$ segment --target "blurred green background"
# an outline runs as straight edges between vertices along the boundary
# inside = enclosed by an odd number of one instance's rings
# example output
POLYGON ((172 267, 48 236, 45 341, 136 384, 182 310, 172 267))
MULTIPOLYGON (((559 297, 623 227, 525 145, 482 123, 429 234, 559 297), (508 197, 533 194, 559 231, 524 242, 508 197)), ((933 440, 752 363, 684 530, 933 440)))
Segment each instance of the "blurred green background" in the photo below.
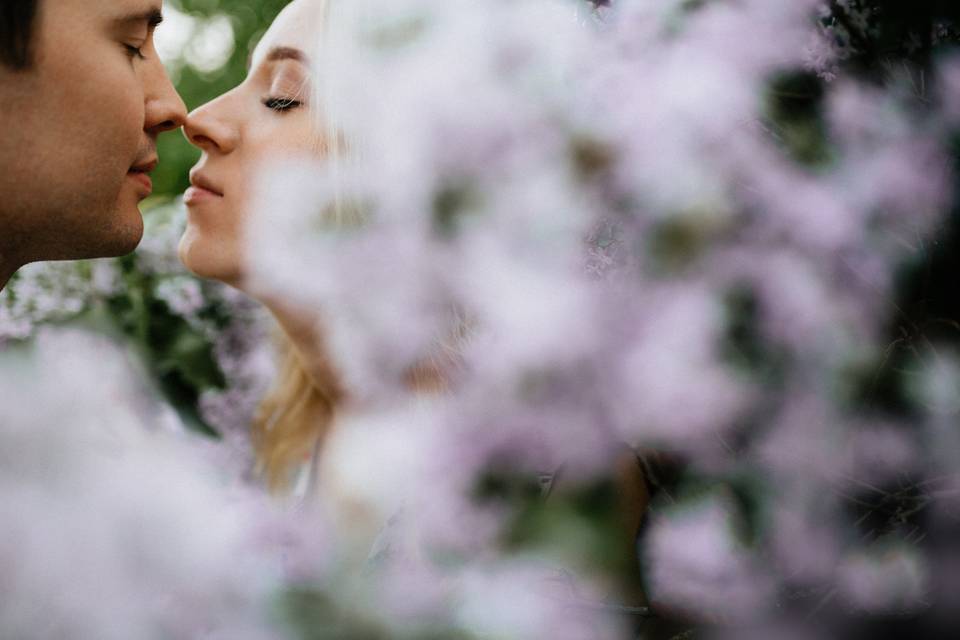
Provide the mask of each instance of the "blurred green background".
MULTIPOLYGON (((158 50, 188 108, 192 110, 229 90, 245 78, 247 62, 250 54, 275 17, 290 0, 166 0, 164 8, 165 22, 158 29, 156 36, 158 50)), ((159 142, 161 163, 154 173, 155 196, 157 204, 180 194, 189 186, 188 171, 199 158, 199 151, 187 143, 181 133, 161 135, 159 142)))

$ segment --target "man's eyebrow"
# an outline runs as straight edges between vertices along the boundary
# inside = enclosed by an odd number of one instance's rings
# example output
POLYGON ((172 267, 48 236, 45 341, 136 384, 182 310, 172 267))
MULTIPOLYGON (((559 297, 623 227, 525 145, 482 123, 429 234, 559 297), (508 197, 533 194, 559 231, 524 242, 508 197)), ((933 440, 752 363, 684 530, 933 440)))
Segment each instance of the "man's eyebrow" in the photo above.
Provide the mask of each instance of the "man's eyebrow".
POLYGON ((129 24, 146 23, 149 29, 155 29, 163 20, 163 16, 161 10, 155 6, 146 10, 136 12, 118 17, 115 22, 119 24, 129 24))
MULTIPOLYGON (((295 60, 305 64, 309 65, 309 58, 303 50, 297 48, 285 46, 277 46, 270 49, 264 57, 264 62, 272 62, 286 60, 295 60)), ((248 70, 252 64, 253 58, 252 53, 247 64, 248 70)))

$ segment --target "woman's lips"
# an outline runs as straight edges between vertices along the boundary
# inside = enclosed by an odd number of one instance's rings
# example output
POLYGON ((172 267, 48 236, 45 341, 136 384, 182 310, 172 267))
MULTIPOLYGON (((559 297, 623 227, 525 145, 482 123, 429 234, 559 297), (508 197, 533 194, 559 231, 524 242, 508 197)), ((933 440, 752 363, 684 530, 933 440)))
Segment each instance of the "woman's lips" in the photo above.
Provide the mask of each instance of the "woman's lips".
POLYGON ((221 194, 213 192, 205 188, 197 186, 190 186, 184 194, 184 203, 187 205, 195 204, 212 199, 218 199, 223 197, 221 194))

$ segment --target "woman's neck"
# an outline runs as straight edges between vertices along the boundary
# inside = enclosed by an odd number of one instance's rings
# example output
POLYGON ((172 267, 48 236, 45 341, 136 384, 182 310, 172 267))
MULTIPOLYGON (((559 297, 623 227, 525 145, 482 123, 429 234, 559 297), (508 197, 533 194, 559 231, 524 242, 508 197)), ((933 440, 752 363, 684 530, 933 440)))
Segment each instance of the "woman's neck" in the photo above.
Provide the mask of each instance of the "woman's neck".
MULTIPOLYGON (((343 386, 327 347, 328 339, 315 312, 283 301, 263 301, 301 358, 304 368, 320 391, 329 392, 339 404, 349 403, 349 392, 343 386)), ((449 374, 460 365, 454 349, 447 349, 414 363, 403 377, 402 384, 411 392, 422 394, 442 393, 449 391, 449 374)))
POLYGON ((299 356, 305 370, 318 390, 330 396, 330 400, 340 402, 346 395, 340 381, 340 377, 335 370, 326 345, 327 341, 318 318, 314 312, 288 303, 274 300, 262 301, 271 313, 299 356))

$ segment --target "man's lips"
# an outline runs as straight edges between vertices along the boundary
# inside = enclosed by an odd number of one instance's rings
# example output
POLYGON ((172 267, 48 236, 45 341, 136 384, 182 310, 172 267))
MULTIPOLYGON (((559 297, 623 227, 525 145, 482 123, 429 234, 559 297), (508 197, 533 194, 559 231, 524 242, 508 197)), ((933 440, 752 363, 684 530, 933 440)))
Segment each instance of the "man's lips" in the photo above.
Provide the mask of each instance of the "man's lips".
POLYGON ((152 179, 146 173, 132 172, 128 172, 128 177, 141 186, 145 197, 150 195, 152 193, 153 189, 152 179))
POLYGON ((153 185, 149 173, 157 167, 159 161, 155 157, 143 162, 133 165, 126 175, 140 186, 141 195, 144 199, 151 194, 153 190, 153 185))

